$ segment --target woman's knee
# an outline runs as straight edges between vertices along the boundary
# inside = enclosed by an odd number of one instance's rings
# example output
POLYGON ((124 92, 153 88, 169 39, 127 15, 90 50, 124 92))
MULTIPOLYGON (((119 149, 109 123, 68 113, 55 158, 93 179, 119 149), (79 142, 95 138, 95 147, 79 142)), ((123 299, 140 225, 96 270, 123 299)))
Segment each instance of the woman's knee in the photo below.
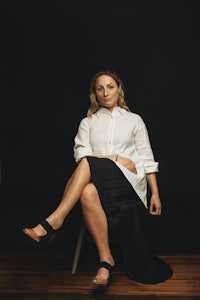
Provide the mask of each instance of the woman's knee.
POLYGON ((88 161, 86 157, 83 157, 80 162, 78 166, 84 165, 85 167, 86 165, 89 166, 88 161))
POLYGON ((95 186, 93 185, 95 184, 89 183, 89 184, 88 183, 84 189, 83 189, 81 194, 80 201, 82 205, 86 206, 90 205, 91 201, 93 201, 93 203, 98 196, 98 193, 95 186))

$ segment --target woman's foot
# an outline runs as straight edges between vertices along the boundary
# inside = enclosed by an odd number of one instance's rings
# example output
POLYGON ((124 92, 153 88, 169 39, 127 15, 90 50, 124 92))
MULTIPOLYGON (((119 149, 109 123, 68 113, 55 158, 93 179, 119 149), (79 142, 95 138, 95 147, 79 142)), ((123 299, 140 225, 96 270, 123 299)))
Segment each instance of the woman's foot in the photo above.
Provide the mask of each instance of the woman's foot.
POLYGON ((44 242, 49 241, 54 238, 56 234, 58 231, 58 229, 54 229, 49 223, 47 220, 43 220, 42 222, 33 228, 24 228, 23 231, 26 235, 37 242, 44 242))
POLYGON ((47 232, 44 227, 40 224, 39 224, 33 228, 24 228, 23 230, 26 234, 30 235, 29 234, 33 235, 33 238, 35 235, 35 240, 38 241, 39 241, 40 237, 42 237, 46 235, 47 233, 47 232))
POLYGON ((97 275, 95 277, 92 282, 97 287, 107 287, 109 285, 111 278, 112 275, 114 271, 115 267, 115 264, 113 259, 111 263, 110 263, 103 261, 101 261, 98 267, 97 275))

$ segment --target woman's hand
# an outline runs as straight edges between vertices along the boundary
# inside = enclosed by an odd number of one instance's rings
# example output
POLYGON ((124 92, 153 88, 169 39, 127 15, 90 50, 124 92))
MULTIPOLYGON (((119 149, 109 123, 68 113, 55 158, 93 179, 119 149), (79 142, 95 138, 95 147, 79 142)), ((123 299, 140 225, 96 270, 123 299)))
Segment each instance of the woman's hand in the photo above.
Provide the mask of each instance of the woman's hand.
POLYGON ((154 195, 152 195, 150 201, 150 205, 149 210, 150 214, 155 215, 161 215, 161 207, 162 209, 160 198, 158 194, 154 195))
POLYGON ((117 161, 122 165, 128 169, 129 171, 134 173, 137 174, 136 166, 135 165, 133 161, 128 158, 123 157, 119 156, 118 157, 117 161))

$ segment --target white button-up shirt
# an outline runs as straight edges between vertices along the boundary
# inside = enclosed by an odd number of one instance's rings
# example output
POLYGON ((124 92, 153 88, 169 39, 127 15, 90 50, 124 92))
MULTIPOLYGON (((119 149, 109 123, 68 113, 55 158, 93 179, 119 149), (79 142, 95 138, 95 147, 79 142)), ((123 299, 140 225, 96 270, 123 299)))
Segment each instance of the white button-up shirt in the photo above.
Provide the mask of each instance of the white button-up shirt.
POLYGON ((154 157, 150 143, 148 133, 144 122, 138 114, 126 111, 126 110, 119 107, 113 109, 112 114, 107 108, 101 108, 90 117, 86 117, 82 119, 79 125, 78 131, 75 137, 74 154, 75 161, 77 162, 82 158, 86 156, 111 155, 117 155, 129 158, 136 164, 137 174, 131 172, 118 162, 115 162, 120 169, 131 184, 142 201, 147 207, 147 187, 146 174, 151 173, 158 172, 158 162, 155 162, 154 157))

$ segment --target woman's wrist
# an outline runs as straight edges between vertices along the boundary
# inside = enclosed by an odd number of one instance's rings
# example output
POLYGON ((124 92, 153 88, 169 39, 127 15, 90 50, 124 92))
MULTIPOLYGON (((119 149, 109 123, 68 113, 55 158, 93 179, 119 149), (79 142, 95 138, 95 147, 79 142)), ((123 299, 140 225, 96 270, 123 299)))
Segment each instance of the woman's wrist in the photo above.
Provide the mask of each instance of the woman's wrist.
POLYGON ((110 159, 114 161, 118 161, 119 159, 119 155, 117 154, 113 155, 103 156, 98 156, 96 157, 102 158, 106 158, 110 159))
POLYGON ((118 161, 119 157, 118 154, 113 154, 115 155, 106 156, 113 161, 118 161))

